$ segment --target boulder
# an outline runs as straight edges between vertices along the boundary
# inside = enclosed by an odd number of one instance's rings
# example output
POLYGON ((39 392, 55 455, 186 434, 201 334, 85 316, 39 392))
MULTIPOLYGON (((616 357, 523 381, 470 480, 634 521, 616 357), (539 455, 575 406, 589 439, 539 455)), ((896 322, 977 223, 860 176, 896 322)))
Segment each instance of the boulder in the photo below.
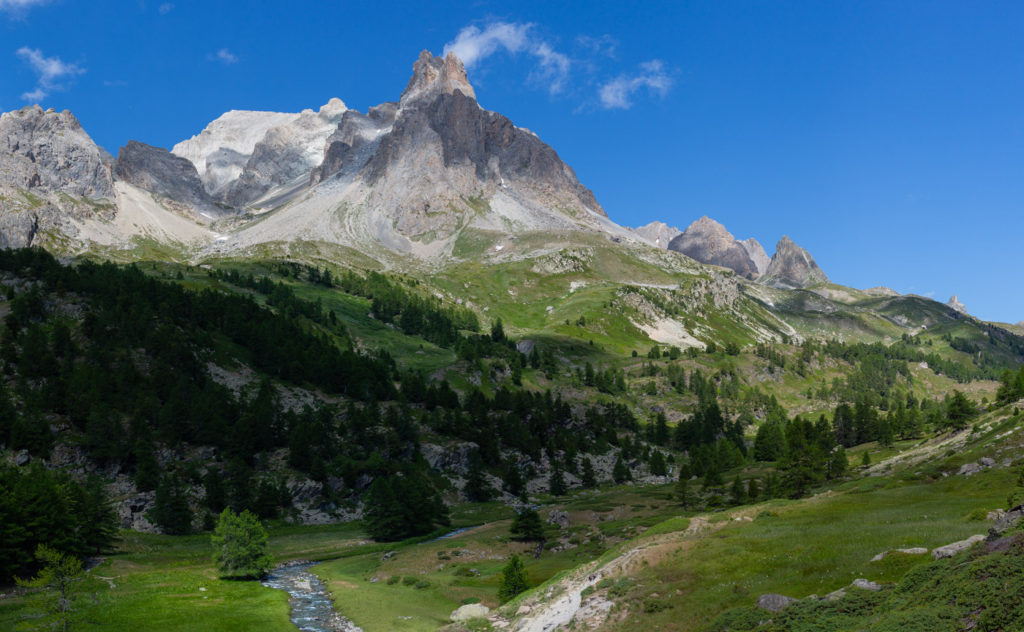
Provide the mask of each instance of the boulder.
POLYGON ((979 459, 980 466, 981 465, 984 467, 991 467, 995 466, 995 460, 989 457, 983 457, 979 459))
POLYGON ((1018 524, 1024 515, 1024 505, 1015 507, 1011 510, 1000 515, 993 526, 989 529, 989 540, 993 540, 1000 537, 1009 530, 1018 524))
POLYGON ((770 612, 780 612, 798 599, 779 594, 769 593, 760 596, 757 600, 757 607, 770 612))
POLYGON ((969 476, 979 472, 983 469, 979 463, 967 463, 960 467, 957 473, 959 475, 969 476))
POLYGON ((962 551, 966 550, 985 539, 985 535, 976 534, 966 539, 937 548, 932 551, 932 555, 935 560, 951 557, 962 551))
POLYGON ((480 603, 464 605, 452 612, 450 616, 451 621, 457 622, 486 617, 491 610, 486 606, 480 603))
POLYGON ((877 591, 881 590, 881 585, 875 582, 862 578, 858 578, 853 581, 851 585, 852 586, 860 589, 872 591, 877 591))
POLYGON ((917 555, 923 555, 929 552, 927 548, 921 547, 914 547, 912 548, 908 548, 885 551, 873 557, 871 561, 874 562, 880 561, 890 554, 917 555))
POLYGON ((566 529, 569 527, 570 521, 568 513, 564 511, 552 510, 547 517, 547 522, 558 526, 562 529, 566 529))

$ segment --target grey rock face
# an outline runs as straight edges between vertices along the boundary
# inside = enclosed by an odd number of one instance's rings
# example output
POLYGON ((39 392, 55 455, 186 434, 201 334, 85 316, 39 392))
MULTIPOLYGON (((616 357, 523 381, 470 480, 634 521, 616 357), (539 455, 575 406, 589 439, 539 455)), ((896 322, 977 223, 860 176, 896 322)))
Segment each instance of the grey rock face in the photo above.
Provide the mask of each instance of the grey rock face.
POLYGON ((758 598, 756 603, 757 607, 770 612, 780 612, 798 599, 778 594, 770 593, 762 595, 758 598))
POLYGON ((707 216, 703 216, 692 224, 680 235, 671 240, 668 249, 682 253, 699 262, 729 268, 744 277, 753 279, 759 275, 757 265, 751 258, 745 246, 740 242, 721 224, 707 216))
POLYGON ((762 281, 769 285, 782 288, 800 288, 828 282, 828 278, 808 252, 796 244, 785 235, 776 245, 776 251, 762 281))
POLYGON ((639 235, 661 248, 668 248, 669 243, 676 237, 682 233, 678 228, 669 226, 665 222, 655 221, 643 226, 633 229, 639 235))
POLYGON ((317 112, 306 110, 288 123, 269 129, 261 140, 257 142, 238 179, 231 183, 224 195, 224 200, 229 204, 241 206, 257 199, 272 188, 309 176, 311 170, 322 161, 327 140, 338 127, 347 111, 345 104, 339 99, 332 99, 317 112))
POLYGON ((754 238, 750 238, 745 240, 739 241, 746 251, 748 255, 755 265, 759 276, 764 275, 767 270, 771 260, 764 249, 758 241, 754 238))
MULTIPOLYGON (((443 60, 425 54, 414 65, 414 75, 401 100, 391 130, 385 134, 360 175, 374 190, 369 202, 383 213, 400 233, 414 238, 423 235, 445 237, 480 209, 481 204, 500 191, 539 206, 582 217, 590 213, 606 216, 591 192, 580 184, 572 170, 559 158, 556 152, 532 133, 516 127, 507 117, 482 109, 475 100, 461 64, 452 54, 443 60), (466 200, 478 200, 476 208, 466 200)), ((339 166, 349 164, 356 145, 334 145, 329 146, 324 167, 318 172, 321 180, 339 166)))
POLYGON ((0 115, 0 186, 49 192, 61 192, 71 196, 95 199, 113 199, 114 195, 110 156, 95 144, 71 112, 57 112, 34 105, 0 115))
POLYGON ((212 216, 216 216, 226 214, 206 192, 195 167, 189 160, 173 155, 167 150, 135 141, 129 141, 119 152, 115 172, 119 179, 178 203, 187 205, 199 212, 212 216))
POLYGON ((962 551, 969 549, 977 543, 985 540, 985 535, 973 535, 966 539, 937 548, 932 551, 932 555, 934 559, 941 559, 953 556, 962 551))
POLYGON ((327 138, 321 163, 310 172, 310 184, 316 184, 340 173, 356 173, 363 168, 373 155, 383 134, 390 130, 397 113, 397 104, 387 103, 370 109, 367 115, 351 110, 345 112, 336 130, 327 138))

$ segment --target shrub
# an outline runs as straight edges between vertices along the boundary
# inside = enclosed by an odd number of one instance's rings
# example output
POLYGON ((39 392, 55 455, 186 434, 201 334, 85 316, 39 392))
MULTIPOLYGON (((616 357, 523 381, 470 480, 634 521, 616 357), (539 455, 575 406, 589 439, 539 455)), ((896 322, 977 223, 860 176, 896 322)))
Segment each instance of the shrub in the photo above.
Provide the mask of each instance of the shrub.
POLYGON ((398 584, 401 579, 399 576, 390 576, 387 580, 387 585, 393 585, 398 584))
POLYGON ((240 579, 254 579, 265 575, 273 566, 272 559, 267 551, 268 536, 266 531, 256 516, 247 510, 237 515, 229 507, 220 514, 216 528, 210 540, 214 550, 213 560, 221 577, 240 579))

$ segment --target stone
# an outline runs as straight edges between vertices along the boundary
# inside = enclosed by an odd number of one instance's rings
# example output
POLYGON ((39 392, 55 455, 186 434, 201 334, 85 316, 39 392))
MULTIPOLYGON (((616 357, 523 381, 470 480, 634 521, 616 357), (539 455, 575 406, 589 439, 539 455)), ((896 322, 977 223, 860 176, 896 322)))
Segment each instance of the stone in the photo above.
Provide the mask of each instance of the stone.
POLYGON ((516 616, 524 616, 529 614, 532 612, 532 608, 529 606, 524 604, 519 607, 516 613, 516 616))
POLYGON ((871 562, 875 562, 880 561, 888 555, 892 554, 915 555, 923 555, 928 553, 928 549, 923 547, 915 547, 911 548, 908 548, 892 550, 888 550, 878 554, 871 559, 871 562))
POLYGON ((1002 508, 991 511, 986 514, 986 520, 991 521, 997 521, 1004 516, 1006 512, 1002 508))
POLYGON ((977 463, 967 463, 960 467, 957 473, 959 475, 970 476, 981 471, 982 467, 977 463))
POLYGON ((979 459, 980 465, 984 467, 990 468, 995 466, 995 460, 989 457, 983 457, 979 459))
POLYGON ((15 465, 21 467, 27 465, 31 461, 31 457, 28 452, 29 451, 23 449, 18 452, 15 457, 14 461, 15 465))
POLYGON ((547 517, 547 522, 558 526, 562 529, 566 529, 569 527, 570 521, 568 513, 564 511, 556 510, 552 510, 547 517))
POLYGON ((780 612, 798 599, 778 594, 770 593, 759 596, 757 600, 757 607, 770 612, 780 612))
POLYGON ((1000 537, 1005 533, 1017 525, 1024 516, 1024 506, 1018 506, 1000 516, 989 530, 989 541, 1000 537))
POLYGON ((490 608, 482 604, 470 604, 462 606, 451 613, 450 618, 452 622, 459 622, 473 619, 486 617, 490 612, 490 608))
POLYGON ((852 586, 860 589, 872 591, 877 591, 881 590, 881 585, 875 582, 862 578, 858 578, 853 581, 851 585, 852 586))
POLYGON ((829 601, 836 601, 842 599, 846 594, 846 588, 842 588, 825 595, 824 600, 829 601))
POLYGON ((966 539, 937 548, 932 551, 932 555, 935 560, 951 557, 962 551, 969 549, 977 543, 985 540, 985 535, 973 535, 966 539))

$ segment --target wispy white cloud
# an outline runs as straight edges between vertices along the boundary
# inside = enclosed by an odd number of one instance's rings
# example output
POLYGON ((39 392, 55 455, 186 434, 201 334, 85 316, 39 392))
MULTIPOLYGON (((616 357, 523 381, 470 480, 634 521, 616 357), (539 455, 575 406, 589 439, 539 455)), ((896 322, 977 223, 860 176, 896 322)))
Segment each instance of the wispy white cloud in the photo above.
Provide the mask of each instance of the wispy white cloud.
POLYGON ((0 11, 5 11, 13 13, 18 13, 26 11, 33 7, 48 4, 51 0, 0 0, 0 11))
POLYGON ((623 74, 601 85, 598 90, 598 96, 602 107, 606 109, 628 109, 632 107, 634 95, 643 89, 654 95, 661 97, 665 96, 671 87, 673 82, 660 60, 651 60, 640 65, 640 72, 632 75, 623 74))
POLYGON ((216 53, 212 53, 207 56, 207 59, 211 61, 217 61, 227 65, 231 65, 238 62, 239 58, 227 48, 221 48, 216 53))
POLYGON ((591 54, 615 59, 618 45, 618 41, 608 34, 598 36, 579 35, 576 39, 576 45, 580 48, 587 51, 591 54))
POLYGON ((467 69, 476 67, 487 58, 501 51, 511 54, 526 53, 535 58, 536 65, 527 80, 543 84, 553 95, 563 91, 569 78, 572 61, 568 56, 557 51, 554 46, 536 34, 535 26, 531 23, 492 22, 482 29, 474 25, 463 28, 454 39, 445 45, 444 54, 452 52, 462 60, 467 69))
POLYGON ((40 101, 54 91, 61 91, 67 88, 67 82, 75 76, 83 74, 87 71, 76 64, 63 62, 59 57, 45 57, 41 50, 22 47, 16 51, 16 56, 26 62, 37 76, 37 84, 34 90, 22 94, 21 98, 27 101, 40 101))
POLYGON ((174 4, 170 2, 165 2, 160 4, 158 8, 158 13, 161 15, 165 15, 171 11, 175 8, 174 4))

